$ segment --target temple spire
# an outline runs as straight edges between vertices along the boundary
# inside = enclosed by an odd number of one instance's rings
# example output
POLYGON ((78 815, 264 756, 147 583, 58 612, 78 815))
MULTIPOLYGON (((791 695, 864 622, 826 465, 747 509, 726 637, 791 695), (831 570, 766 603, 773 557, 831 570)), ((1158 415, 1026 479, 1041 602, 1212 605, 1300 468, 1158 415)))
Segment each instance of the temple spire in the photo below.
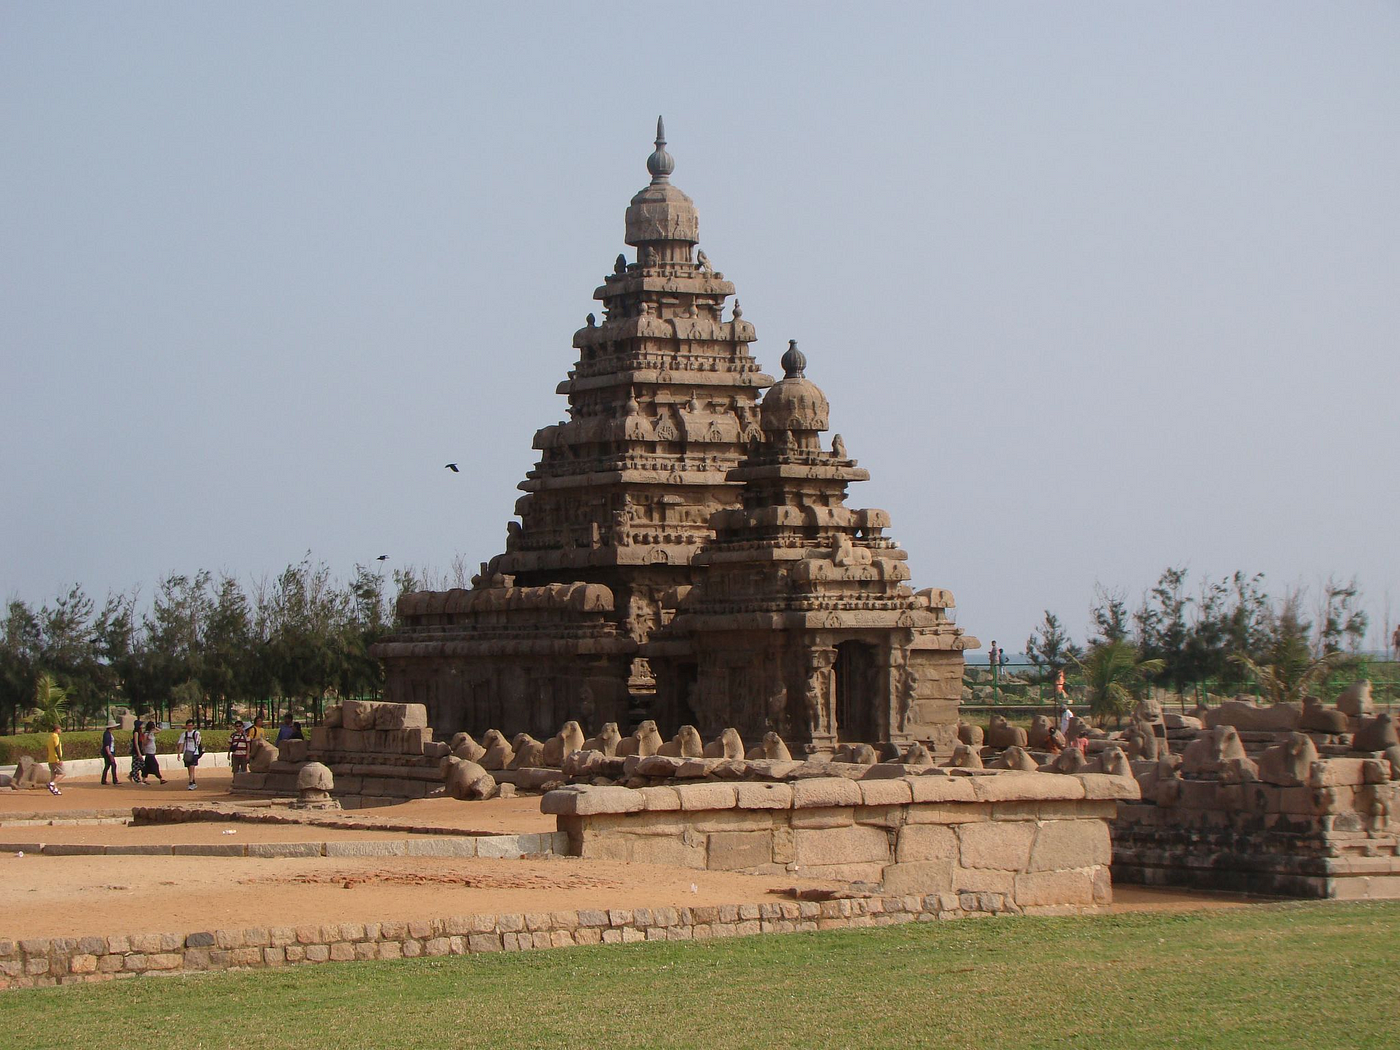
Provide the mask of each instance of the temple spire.
POLYGON ((647 168, 652 177, 652 184, 668 182, 670 174, 674 171, 675 161, 665 149, 666 143, 664 124, 662 117, 658 116, 654 151, 647 160, 647 168))

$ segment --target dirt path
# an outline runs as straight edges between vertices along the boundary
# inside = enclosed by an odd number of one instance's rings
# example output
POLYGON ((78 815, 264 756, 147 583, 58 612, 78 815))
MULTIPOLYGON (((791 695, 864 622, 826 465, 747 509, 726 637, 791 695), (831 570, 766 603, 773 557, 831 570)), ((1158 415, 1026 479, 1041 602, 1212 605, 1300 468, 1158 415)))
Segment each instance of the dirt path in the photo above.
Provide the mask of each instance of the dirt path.
POLYGON ((1148 887, 1133 885, 1114 885, 1113 890, 1114 899, 1110 912, 1178 912, 1209 909, 1243 908, 1268 902, 1274 898, 1264 898, 1232 893, 1210 892, 1171 887, 1148 887))
POLYGON ((780 899, 772 892, 789 886, 826 887, 834 883, 572 859, 510 860, 435 858, 254 859, 189 857, 17 857, 0 854, 0 935, 9 938, 148 932, 184 933, 223 928, 423 919, 459 915, 607 908, 714 905, 780 899))
MULTIPOLYGON (((14 817, 36 815, 41 819, 58 819, 100 811, 129 811, 132 806, 160 804, 180 805, 196 802, 240 802, 256 805, 264 800, 230 794, 231 774, 224 768, 201 775, 197 791, 189 791, 168 776, 168 785, 136 786, 127 781, 115 787, 101 784, 97 777, 65 779, 61 784, 62 796, 52 796, 46 789, 0 790, 0 825, 14 817)), ((493 834, 554 832, 556 818, 540 813, 538 795, 466 803, 452 798, 420 799, 387 806, 344 811, 365 818, 370 824, 377 820, 423 824, 493 834)), ((0 826, 0 841, 35 838, 33 832, 0 826)), ((110 838, 49 839, 45 834, 44 841, 113 842, 110 838)), ((155 841, 187 841, 178 839, 155 841)))

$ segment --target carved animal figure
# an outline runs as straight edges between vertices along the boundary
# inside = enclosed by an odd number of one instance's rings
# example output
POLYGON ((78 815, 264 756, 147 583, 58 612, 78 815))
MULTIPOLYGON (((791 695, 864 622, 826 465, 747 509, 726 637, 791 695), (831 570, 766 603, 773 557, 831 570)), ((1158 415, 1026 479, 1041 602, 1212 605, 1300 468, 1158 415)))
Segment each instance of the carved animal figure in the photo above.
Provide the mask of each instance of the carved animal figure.
MULTIPOLYGON (((752 760, 792 761, 791 754, 779 735, 774 732, 770 731, 765 734, 760 743, 746 752, 744 758, 752 760)), ((720 757, 710 755, 711 748, 716 746, 720 742, 716 741, 705 747, 705 757, 720 757)))
POLYGON ((12 776, 10 785, 12 789, 17 790, 23 787, 38 787, 46 785, 50 782, 51 774, 47 765, 37 762, 30 755, 18 755, 16 770, 12 776))
POLYGON ((1218 775, 1225 761, 1240 759, 1248 759, 1235 727, 1228 725, 1217 725, 1212 729, 1204 731, 1183 750, 1181 772, 1190 775, 1218 775))
POLYGON ((633 755, 641 757, 649 757, 658 753, 664 742, 659 733, 654 720, 644 720, 630 737, 622 740, 616 751, 617 757, 627 757, 633 755))
POLYGON ((606 722, 597 736, 591 737, 584 741, 583 750, 597 751, 608 757, 613 757, 616 753, 622 738, 615 722, 606 722))
POLYGON ((538 768, 543 764, 544 752, 544 744, 527 733, 521 733, 516 736, 512 742, 514 756, 507 768, 513 770, 525 768, 538 768))
POLYGON ((466 761, 477 762, 483 757, 487 750, 477 742, 467 732, 459 732, 452 737, 450 744, 452 754, 456 757, 466 761))
POLYGON ((497 791, 496 781, 483 767, 475 762, 453 758, 446 760, 451 764, 446 774, 446 792, 454 798, 461 800, 481 800, 493 797, 497 791))
POLYGON ((565 723, 558 734, 545 743, 542 761, 545 766, 552 768, 560 767, 565 756, 582 748, 584 744, 583 732, 577 721, 571 720, 565 723))
POLYGON ((1040 750, 1045 749, 1047 738, 1053 729, 1054 725, 1051 719, 1044 715, 1035 715, 1032 720, 1030 728, 1027 735, 1029 748, 1040 750))
POLYGON ((960 743, 954 747, 947 766, 953 768, 962 768, 979 769, 984 768, 980 753, 978 749, 966 743, 960 743))
POLYGON ((867 765, 877 764, 878 756, 875 750, 871 745, 863 743, 856 743, 852 744, 842 744, 837 747, 833 755, 833 761, 867 765))
POLYGON ((1137 703, 1134 712, 1134 720, 1151 724, 1161 723, 1163 719, 1163 712, 1160 702, 1150 697, 1145 697, 1137 703))
POLYGON ((1284 742, 1267 750, 1260 756, 1257 765, 1259 779, 1264 782, 1284 786, 1299 786, 1307 783, 1312 766, 1318 759, 1318 753, 1312 739, 1303 733, 1292 733, 1284 742))
POLYGON ((1209 710, 1204 718, 1204 724, 1208 728, 1218 725, 1231 725, 1238 729, 1248 731, 1291 732, 1298 728, 1302 710, 1300 705, 1287 703, 1264 706, 1256 705, 1251 697, 1239 697, 1222 702, 1218 707, 1209 710))
POLYGON ((1023 747, 1013 745, 991 762, 989 768, 1026 771, 1037 771, 1039 766, 1023 747))
POLYGON ((265 738, 259 738, 250 742, 248 756, 248 772, 268 772, 273 762, 277 760, 279 752, 277 747, 271 744, 265 738))
POLYGON ((1109 746, 1098 755, 1092 766, 1095 771, 1110 775, 1130 778, 1133 776, 1132 769, 1127 757, 1121 749, 1115 746, 1109 746))
POLYGON ((1387 748, 1384 753, 1384 758, 1388 762, 1390 771, 1389 776, 1392 781, 1400 780, 1400 745, 1395 745, 1387 748))
POLYGON ((742 739, 736 730, 731 727, 723 730, 720 736, 705 746, 703 750, 703 757, 710 758, 738 759, 745 757, 742 739))
POLYGON ((914 742, 908 748, 902 757, 903 765, 925 767, 934 765, 934 759, 932 755, 924 745, 918 742, 914 742))
POLYGON ((1147 761, 1156 761, 1160 753, 1159 741, 1151 724, 1145 721, 1135 721, 1124 733, 1122 739, 1128 755, 1132 759, 1147 761))
POLYGON ((1010 725, 1006 718, 1000 715, 992 715, 985 739, 988 746, 1000 749, 1012 746, 1026 747, 1028 743, 1028 734, 1024 728, 1010 725))
POLYGON ((1083 752, 1078 747, 1066 747, 1050 764, 1049 771, 1064 774, 1071 774, 1089 771, 1089 763, 1083 752))
POLYGON ((958 726, 958 738, 960 742, 975 748, 979 748, 983 746, 985 734, 983 728, 978 725, 964 722, 960 722, 958 726))
POLYGON ((691 725, 682 725, 673 739, 665 743, 658 749, 657 754, 661 756, 687 758, 695 758, 702 757, 704 750, 704 745, 697 729, 691 725))
POLYGON ((1363 720, 1353 738, 1352 747, 1358 751, 1384 751, 1393 746, 1400 745, 1400 741, 1391 715, 1384 712, 1372 718, 1363 720))
POLYGON ((1372 683, 1368 680, 1360 680, 1347 687, 1337 698, 1337 708, 1351 717, 1359 717, 1372 713, 1372 683))
POLYGON ((1350 725, 1348 715, 1340 709, 1327 707, 1318 697, 1309 696, 1304 698, 1299 724, 1301 730, 1332 734, 1341 734, 1349 731, 1350 725))
POLYGON ((485 748, 485 752, 478 762, 484 770, 503 770, 509 767, 514 758, 514 752, 510 744, 498 730, 490 729, 484 735, 482 743, 485 748))

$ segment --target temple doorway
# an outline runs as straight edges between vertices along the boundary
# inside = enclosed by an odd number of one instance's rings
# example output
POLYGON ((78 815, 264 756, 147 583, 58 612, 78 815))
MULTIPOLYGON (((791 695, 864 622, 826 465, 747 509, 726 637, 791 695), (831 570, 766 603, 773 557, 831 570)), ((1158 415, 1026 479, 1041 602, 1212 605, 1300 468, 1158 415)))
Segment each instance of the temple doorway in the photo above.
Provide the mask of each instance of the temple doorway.
POLYGON ((878 733, 876 671, 875 646, 853 641, 839 644, 836 648, 835 677, 835 699, 836 733, 838 741, 853 743, 858 742, 875 743, 878 733))

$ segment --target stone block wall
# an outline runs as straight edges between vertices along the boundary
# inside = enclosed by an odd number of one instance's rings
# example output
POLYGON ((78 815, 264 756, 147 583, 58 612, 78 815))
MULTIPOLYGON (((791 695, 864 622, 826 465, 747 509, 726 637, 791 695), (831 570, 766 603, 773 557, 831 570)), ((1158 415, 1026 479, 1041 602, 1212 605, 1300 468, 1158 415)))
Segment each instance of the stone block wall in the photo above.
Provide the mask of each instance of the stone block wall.
POLYGON ((557 814, 558 830, 568 834, 571 856, 865 883, 891 894, 952 894, 969 910, 995 912, 1061 912, 1093 908, 1111 901, 1109 821, 1114 818, 1119 800, 1138 798, 1137 784, 1127 777, 933 769, 924 775, 857 781, 837 777, 805 779, 792 783, 701 783, 642 788, 574 786, 545 794, 542 811, 557 814))
POLYGON ((1400 898, 1400 781, 1388 780, 1388 772, 1376 759, 1332 758, 1313 763, 1305 779, 1291 786, 1260 781, 1230 782, 1217 776, 1194 777, 1162 776, 1156 763, 1133 763, 1142 787, 1142 799, 1122 803, 1113 826, 1115 880, 1152 885, 1172 885, 1286 896, 1345 899, 1400 898))
POLYGON ((327 765, 334 777, 333 795, 347 805, 368 805, 380 801, 395 801, 441 794, 445 785, 439 762, 447 752, 447 744, 434 741, 424 705, 350 700, 328 709, 322 725, 311 728, 309 740, 285 740, 278 749, 278 756, 268 769, 235 774, 232 787, 237 792, 276 795, 296 795, 298 771, 309 760, 327 765))
POLYGON ((53 938, 0 939, 0 990, 15 990, 151 976, 224 970, 271 969, 308 964, 405 959, 640 942, 705 940, 754 935, 872 927, 955 918, 983 912, 981 894, 932 894, 924 896, 867 896, 819 901, 791 900, 695 907, 648 907, 458 916, 407 921, 357 922, 203 931, 185 934, 155 933, 53 938))

